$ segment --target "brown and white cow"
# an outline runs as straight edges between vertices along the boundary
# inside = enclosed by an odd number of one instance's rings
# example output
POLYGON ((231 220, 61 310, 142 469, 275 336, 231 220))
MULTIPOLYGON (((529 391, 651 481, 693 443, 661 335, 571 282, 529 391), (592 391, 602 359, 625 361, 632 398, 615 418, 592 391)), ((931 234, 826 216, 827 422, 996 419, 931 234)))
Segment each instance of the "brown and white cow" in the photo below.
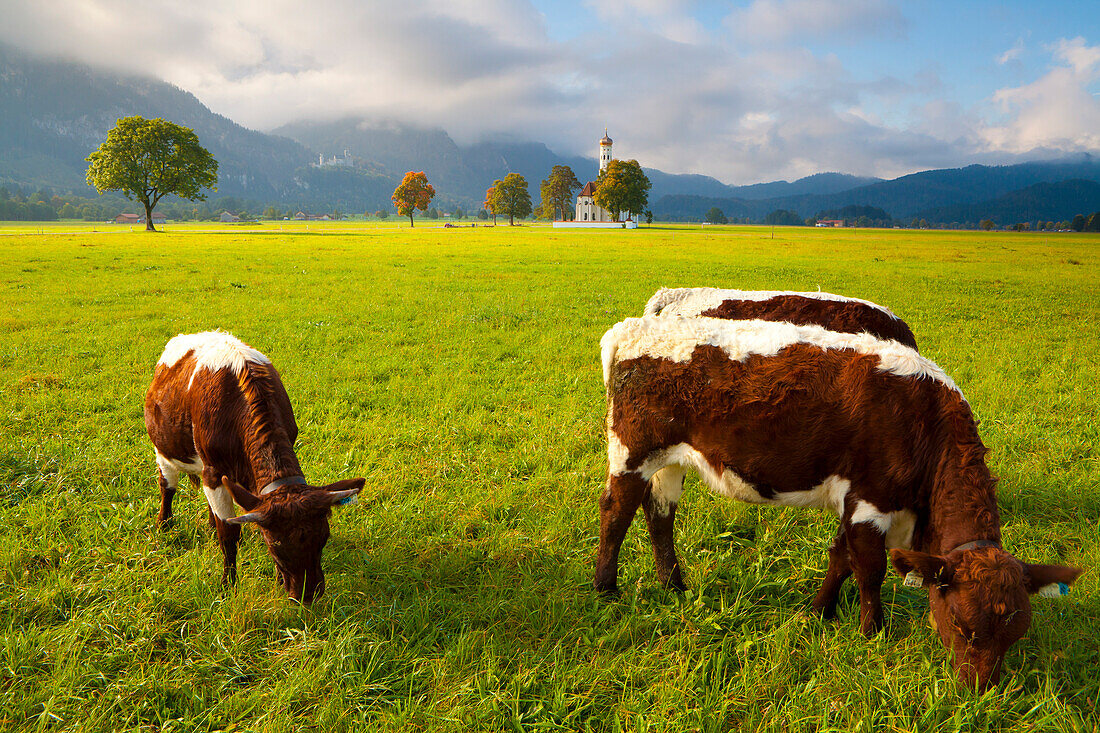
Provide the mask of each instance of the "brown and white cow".
POLYGON ((322 488, 307 484, 293 448, 298 432, 288 395, 274 366, 266 356, 226 333, 216 331, 177 336, 169 341, 159 361, 144 403, 145 426, 156 450, 161 502, 158 523, 162 525, 172 517, 172 502, 181 472, 188 474, 196 485, 200 478, 224 557, 223 582, 236 581, 236 557, 241 524, 254 523, 259 528, 278 571, 280 581, 292 597, 307 604, 325 591, 321 555, 330 533, 328 520, 332 506, 350 501, 364 487, 364 478, 340 481, 322 488), (247 513, 237 517, 234 504, 240 505, 247 513))
POLYGON ((866 300, 822 292, 754 291, 698 287, 694 288, 661 288, 647 301, 644 316, 712 317, 730 320, 758 320, 787 322, 797 325, 817 325, 832 331, 853 334, 868 333, 882 340, 893 340, 917 350, 916 338, 908 325, 887 308, 866 300))
POLYGON ((685 469, 694 468, 717 493, 751 503, 825 508, 840 517, 841 530, 829 553, 829 571, 812 605, 827 617, 834 616, 841 584, 853 573, 860 590, 860 629, 869 636, 883 625, 880 589, 887 569, 886 548, 899 571, 928 588, 930 604, 942 640, 952 650, 955 670, 964 682, 983 688, 998 681, 1004 653, 1030 627, 1031 611, 1028 595, 1054 583, 1071 583, 1081 569, 1023 563, 1002 549, 995 487, 970 407, 953 381, 936 364, 897 342, 783 323, 692 318, 628 319, 608 330, 601 342, 608 407, 607 421, 609 476, 600 503, 600 543, 593 585, 601 592, 616 591, 619 547, 639 505, 644 508, 659 578, 666 586, 685 588, 673 543, 673 524, 685 469), (678 481, 650 480, 665 467, 679 472, 678 481))

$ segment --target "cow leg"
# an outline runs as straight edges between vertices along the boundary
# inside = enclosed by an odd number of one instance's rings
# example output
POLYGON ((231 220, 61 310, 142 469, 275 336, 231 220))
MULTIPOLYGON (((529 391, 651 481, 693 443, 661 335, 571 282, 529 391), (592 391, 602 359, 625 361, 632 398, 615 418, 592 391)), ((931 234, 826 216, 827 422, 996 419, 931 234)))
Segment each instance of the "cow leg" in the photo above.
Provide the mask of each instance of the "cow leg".
POLYGON ((241 527, 236 524, 228 524, 226 520, 236 515, 235 505, 231 494, 221 483, 219 472, 208 466, 203 469, 202 480, 203 490, 209 506, 223 555, 223 583, 231 584, 236 582, 236 560, 238 544, 241 534, 241 527))
POLYGON ((865 522, 848 523, 844 531, 847 537, 849 559, 860 593, 860 629, 868 638, 878 632, 883 626, 883 614, 881 600, 881 587, 887 571, 885 536, 875 525, 865 522))
POLYGON ((642 504, 649 532, 658 578, 665 587, 680 591, 686 590, 674 546, 673 529, 678 500, 682 493, 685 470, 681 466, 673 465, 660 470, 651 479, 649 489, 642 504))
POLYGON ((648 483, 635 471, 609 476, 606 489, 599 501, 600 511, 600 540, 596 563, 596 570, 593 583, 597 591, 610 594, 617 592, 617 570, 619 550, 631 522, 648 489, 648 483))
POLYGON ((158 483, 161 501, 157 519, 157 526, 162 527, 172 519, 172 501, 178 487, 179 471, 171 462, 161 456, 158 451, 156 460, 158 471, 158 483))
POLYGON ((216 526, 219 543, 223 554, 223 569, 222 582, 226 585, 235 584, 237 579, 236 562, 238 546, 241 534, 241 529, 240 525, 231 524, 216 518, 216 526))
POLYGON ((816 610, 826 619, 833 619, 836 614, 836 609, 840 590, 844 582, 853 572, 849 560, 847 541, 842 524, 829 550, 829 562, 826 576, 815 598, 812 603, 812 607, 816 610))

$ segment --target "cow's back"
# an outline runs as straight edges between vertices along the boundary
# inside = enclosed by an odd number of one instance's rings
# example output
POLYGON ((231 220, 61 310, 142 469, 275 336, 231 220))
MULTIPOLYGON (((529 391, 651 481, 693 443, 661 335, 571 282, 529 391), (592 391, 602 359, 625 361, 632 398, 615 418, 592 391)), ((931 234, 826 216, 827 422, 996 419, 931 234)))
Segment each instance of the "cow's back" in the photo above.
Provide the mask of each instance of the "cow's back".
POLYGON ((228 334, 216 331, 178 336, 169 341, 157 365, 145 402, 145 422, 150 438, 162 455, 179 460, 187 460, 194 456, 197 448, 205 464, 240 464, 250 429, 256 426, 277 426, 286 432, 291 444, 296 440, 297 429, 289 399, 277 371, 266 356, 228 334))
POLYGON ((791 323, 795 325, 816 325, 832 331, 851 334, 868 333, 878 339, 896 341, 913 349, 917 348, 915 337, 908 325, 886 308, 869 301, 827 293, 725 290, 710 288, 659 289, 646 305, 646 315, 690 317, 710 317, 731 320, 759 320, 791 323))

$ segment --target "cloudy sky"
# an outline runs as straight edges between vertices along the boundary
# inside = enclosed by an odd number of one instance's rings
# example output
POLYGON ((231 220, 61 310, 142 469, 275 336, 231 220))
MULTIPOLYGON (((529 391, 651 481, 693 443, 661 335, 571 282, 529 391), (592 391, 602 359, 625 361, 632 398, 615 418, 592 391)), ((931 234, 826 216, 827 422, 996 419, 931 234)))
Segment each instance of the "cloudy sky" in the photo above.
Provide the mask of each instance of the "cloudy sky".
POLYGON ((306 3, 283 0, 35 0, 0 0, 0 40, 31 50, 154 75, 192 92, 212 109, 254 129, 268 130, 290 121, 348 116, 442 127, 461 143, 496 137, 542 141, 558 152, 593 155, 605 125, 616 142, 615 154, 671 172, 698 172, 736 185, 829 171, 890 177, 929 168, 1013 161, 1100 149, 1100 2, 952 0, 744 0, 737 2, 682 0, 318 0, 306 3))

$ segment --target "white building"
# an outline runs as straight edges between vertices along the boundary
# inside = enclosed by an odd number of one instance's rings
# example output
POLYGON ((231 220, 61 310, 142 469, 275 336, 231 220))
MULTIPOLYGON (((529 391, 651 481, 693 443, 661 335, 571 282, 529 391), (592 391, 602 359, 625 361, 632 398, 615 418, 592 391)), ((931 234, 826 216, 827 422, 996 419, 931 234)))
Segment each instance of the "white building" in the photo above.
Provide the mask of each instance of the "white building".
MULTIPOLYGON (((616 221, 609 212, 597 205, 594 200, 597 185, 596 181, 588 181, 578 195, 576 201, 575 222, 613 223, 616 221)), ((607 169, 612 159, 612 140, 608 135, 605 127, 605 135, 599 142, 599 169, 600 175, 607 169)), ((631 221, 634 217, 628 212, 621 212, 618 222, 631 221)))
POLYGON ((343 157, 339 157, 334 154, 330 158, 326 159, 323 153, 319 155, 319 159, 317 164, 313 164, 314 167, 339 166, 350 167, 354 165, 354 160, 349 154, 346 148, 343 153, 343 157))

